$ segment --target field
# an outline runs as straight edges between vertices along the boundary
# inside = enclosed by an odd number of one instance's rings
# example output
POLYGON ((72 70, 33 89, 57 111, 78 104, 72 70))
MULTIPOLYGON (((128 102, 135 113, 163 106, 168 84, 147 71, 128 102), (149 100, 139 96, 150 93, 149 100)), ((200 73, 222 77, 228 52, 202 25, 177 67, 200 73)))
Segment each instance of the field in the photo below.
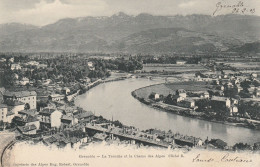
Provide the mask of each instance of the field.
POLYGON ((203 91, 208 90, 206 82, 195 82, 190 81, 186 82, 182 82, 170 83, 165 83, 161 84, 153 85, 147 87, 141 88, 135 91, 136 95, 141 98, 148 98, 148 97, 151 93, 152 92, 158 93, 163 95, 166 96, 171 93, 172 94, 174 94, 177 89, 184 89, 187 91, 203 91))
POLYGON ((203 66, 195 64, 186 64, 182 65, 172 64, 144 64, 143 69, 143 71, 147 72, 156 71, 160 72, 164 71, 175 72, 190 72, 201 71, 206 70, 203 66))
POLYGON ((154 85, 142 88, 139 89, 135 91, 137 96, 137 97, 144 98, 148 98, 148 96, 152 93, 150 92, 154 92, 164 95, 168 95, 169 93, 173 93, 173 90, 165 86, 167 85, 163 84, 157 84, 159 85, 154 85))
POLYGON ((223 63, 227 65, 231 65, 229 66, 234 67, 240 70, 249 69, 256 69, 260 70, 260 62, 217 62, 219 63, 223 63))
POLYGON ((248 61, 250 62, 221 62, 224 63, 233 67, 237 68, 240 72, 245 73, 256 73, 258 75, 258 79, 260 79, 260 62, 254 62, 248 61))
POLYGON ((167 87, 174 91, 176 91, 178 89, 185 89, 187 91, 205 91, 209 89, 208 86, 209 85, 205 82, 200 82, 189 81, 185 82, 171 83, 167 83, 166 86, 167 87))

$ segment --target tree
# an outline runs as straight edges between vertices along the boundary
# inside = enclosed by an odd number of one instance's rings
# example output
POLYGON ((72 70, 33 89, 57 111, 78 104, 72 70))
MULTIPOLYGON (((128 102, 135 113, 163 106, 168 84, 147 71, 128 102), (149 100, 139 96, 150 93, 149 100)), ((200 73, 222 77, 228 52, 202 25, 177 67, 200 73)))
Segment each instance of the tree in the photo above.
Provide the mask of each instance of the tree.
POLYGON ((251 82, 249 81, 242 81, 240 84, 240 86, 244 89, 242 90, 248 91, 248 87, 249 89, 250 87, 251 82))
POLYGON ((27 102, 24 107, 24 110, 29 110, 30 108, 30 106, 27 102))
POLYGON ((220 108, 215 108, 216 115, 216 119, 222 121, 224 120, 225 121, 230 114, 230 112, 228 108, 224 107, 218 107, 220 108))
POLYGON ((43 101, 39 101, 38 103, 37 101, 37 111, 40 111, 40 108, 44 108, 47 107, 47 103, 43 101))
POLYGON ((224 90, 224 95, 227 97, 235 97, 238 93, 237 89, 232 88, 228 88, 224 90))
POLYGON ((0 74, 0 79, 1 77, 0 82, 0 87, 10 87, 14 86, 14 85, 16 81, 15 75, 14 75, 13 71, 12 71, 9 69, 5 69, 3 73, 0 74))
POLYGON ((208 99, 201 99, 197 101, 196 100, 196 104, 198 107, 199 111, 204 111, 210 107, 210 100, 208 99))
POLYGON ((246 144, 242 143, 236 143, 233 147, 234 150, 238 150, 236 149, 241 150, 251 150, 251 146, 249 144, 245 143, 246 144))

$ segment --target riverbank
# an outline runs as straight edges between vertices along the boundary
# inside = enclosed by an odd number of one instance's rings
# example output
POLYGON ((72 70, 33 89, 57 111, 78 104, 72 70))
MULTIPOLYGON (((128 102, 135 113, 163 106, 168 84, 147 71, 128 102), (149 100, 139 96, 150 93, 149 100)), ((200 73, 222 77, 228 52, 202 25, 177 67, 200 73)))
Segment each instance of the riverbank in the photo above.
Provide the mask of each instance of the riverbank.
POLYGON ((229 117, 228 120, 230 121, 221 121, 207 118, 205 114, 201 112, 196 112, 188 108, 185 108, 173 105, 166 104, 162 102, 157 102, 153 100, 146 98, 138 96, 136 92, 139 90, 146 88, 148 88, 152 86, 160 85, 162 84, 155 84, 157 85, 152 85, 141 88, 139 88, 131 92, 131 95, 136 99, 142 103, 147 105, 155 109, 156 109, 167 112, 191 118, 194 118, 206 121, 223 124, 227 125, 240 127, 252 129, 256 130, 260 130, 260 125, 258 124, 257 124, 253 126, 252 125, 251 123, 244 119, 243 121, 233 122, 231 121, 237 121, 236 118, 229 117))
POLYGON ((84 94, 85 93, 89 90, 101 84, 105 83, 118 81, 127 79, 127 77, 118 77, 120 78, 116 78, 107 80, 105 79, 106 80, 99 79, 96 81, 89 84, 90 85, 83 86, 83 89, 81 89, 78 95, 84 94))
POLYGON ((75 105, 85 110, 94 112, 96 116, 101 116, 109 120, 118 120, 128 126, 133 126, 142 130, 154 128, 166 131, 170 130, 173 132, 178 132, 181 134, 204 138, 217 138, 226 141, 230 146, 240 142, 254 144, 255 142, 259 142, 259 137, 258 131, 247 128, 226 125, 187 117, 160 111, 142 103, 132 97, 131 92, 139 88, 156 84, 164 83, 165 79, 161 79, 131 78, 121 81, 102 84, 95 88, 88 91, 84 94, 78 96, 75 100, 75 105), (241 134, 245 134, 242 137, 241 134))

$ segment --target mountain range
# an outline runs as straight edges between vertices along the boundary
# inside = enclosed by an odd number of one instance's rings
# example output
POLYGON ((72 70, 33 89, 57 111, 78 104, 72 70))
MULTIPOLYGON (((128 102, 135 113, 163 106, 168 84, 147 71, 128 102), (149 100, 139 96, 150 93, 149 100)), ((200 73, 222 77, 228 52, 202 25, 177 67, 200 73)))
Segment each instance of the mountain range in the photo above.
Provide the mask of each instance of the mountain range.
POLYGON ((132 16, 121 12, 109 17, 95 17, 67 18, 59 20, 57 22, 40 27, 18 23, 0 24, 0 52, 7 52, 11 51, 16 52, 117 52, 140 53, 147 53, 198 52, 226 51, 230 50, 235 51, 237 47, 239 52, 243 46, 252 43, 256 43, 253 48, 259 51, 260 31, 260 17, 248 15, 223 15, 219 16, 199 15, 191 15, 183 16, 179 15, 173 16, 156 16, 143 13, 136 16, 132 16))

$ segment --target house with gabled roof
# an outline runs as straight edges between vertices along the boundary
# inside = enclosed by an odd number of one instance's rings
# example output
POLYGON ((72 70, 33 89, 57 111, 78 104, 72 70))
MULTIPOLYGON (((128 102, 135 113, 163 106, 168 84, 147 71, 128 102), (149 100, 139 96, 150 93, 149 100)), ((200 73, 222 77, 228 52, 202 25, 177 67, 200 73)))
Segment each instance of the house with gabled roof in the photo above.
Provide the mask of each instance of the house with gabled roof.
POLYGON ((39 119, 41 128, 45 127, 48 128, 59 128, 61 125, 61 118, 63 114, 62 113, 62 112, 55 109, 49 108, 45 108, 39 111, 39 117, 38 117, 39 119))

